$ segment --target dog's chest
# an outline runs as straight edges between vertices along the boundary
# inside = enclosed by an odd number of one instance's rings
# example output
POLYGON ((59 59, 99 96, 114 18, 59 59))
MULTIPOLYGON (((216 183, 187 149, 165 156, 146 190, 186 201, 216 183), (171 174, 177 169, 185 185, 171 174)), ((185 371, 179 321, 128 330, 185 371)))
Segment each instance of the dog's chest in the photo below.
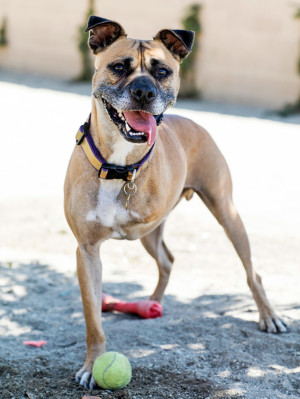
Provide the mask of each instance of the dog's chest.
POLYGON ((130 209, 126 210, 125 205, 126 198, 123 190, 124 182, 117 180, 105 180, 101 182, 98 192, 97 204, 96 207, 88 211, 87 216, 87 221, 97 222, 106 227, 112 229, 112 237, 117 238, 127 238, 127 227, 132 224, 139 223, 140 215, 135 211, 130 209))

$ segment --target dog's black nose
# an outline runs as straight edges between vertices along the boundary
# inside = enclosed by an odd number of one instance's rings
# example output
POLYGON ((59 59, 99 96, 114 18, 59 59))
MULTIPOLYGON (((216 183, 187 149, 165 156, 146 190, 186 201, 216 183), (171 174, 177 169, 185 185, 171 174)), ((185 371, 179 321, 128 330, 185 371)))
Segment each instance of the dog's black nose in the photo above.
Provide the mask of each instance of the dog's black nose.
POLYGON ((144 77, 139 77, 132 81, 130 88, 130 91, 133 98, 140 104, 148 104, 152 102, 156 97, 157 93, 157 91, 153 83, 150 78, 144 77))

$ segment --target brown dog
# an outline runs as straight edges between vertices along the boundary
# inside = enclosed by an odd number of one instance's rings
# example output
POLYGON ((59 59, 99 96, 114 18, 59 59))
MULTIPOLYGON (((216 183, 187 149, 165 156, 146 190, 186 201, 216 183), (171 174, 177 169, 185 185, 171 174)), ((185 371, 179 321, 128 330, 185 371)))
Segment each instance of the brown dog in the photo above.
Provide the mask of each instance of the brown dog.
POLYGON ((77 144, 70 161, 65 182, 65 212, 67 220, 78 242, 77 257, 77 269, 86 323, 87 354, 85 364, 75 376, 82 386, 93 388, 96 384, 91 376, 93 363, 98 356, 105 351, 105 338, 101 324, 101 278, 102 267, 99 255, 99 249, 102 242, 110 238, 127 239, 140 239, 147 251, 156 260, 159 270, 159 280, 151 299, 162 301, 174 258, 163 241, 163 230, 167 216, 183 197, 189 198, 193 192, 197 193, 222 226, 237 252, 245 269, 248 283, 258 308, 260 319, 260 328, 268 332, 282 332, 286 330, 284 323, 274 313, 266 297, 260 277, 253 269, 248 239, 242 222, 232 201, 232 187, 230 173, 224 158, 207 132, 192 121, 181 117, 166 115, 159 127, 164 111, 175 102, 179 87, 179 64, 191 51, 193 40, 193 32, 178 30, 162 30, 150 41, 128 39, 123 29, 118 23, 91 16, 86 30, 90 32, 89 45, 96 56, 91 116, 77 134, 77 144))

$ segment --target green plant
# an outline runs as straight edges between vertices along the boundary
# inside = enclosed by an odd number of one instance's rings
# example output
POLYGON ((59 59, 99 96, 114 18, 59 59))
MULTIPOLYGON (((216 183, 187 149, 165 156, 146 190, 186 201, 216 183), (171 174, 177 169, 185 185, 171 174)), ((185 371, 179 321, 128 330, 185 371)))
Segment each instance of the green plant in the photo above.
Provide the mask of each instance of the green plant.
POLYGON ((94 0, 88 0, 88 10, 85 16, 85 21, 78 29, 78 34, 77 38, 78 42, 78 49, 80 53, 81 59, 81 72, 76 81, 90 81, 93 73, 93 69, 90 57, 90 51, 87 43, 89 35, 88 32, 85 32, 86 22, 89 16, 94 14, 94 0))
POLYGON ((281 109, 277 111, 277 113, 279 116, 286 117, 293 115, 300 112, 300 96, 294 103, 290 103, 286 105, 281 109))
MULTIPOLYGON (((289 116, 300 112, 300 94, 299 94, 298 98, 294 103, 290 103, 286 104, 283 108, 277 111, 277 114, 283 117, 287 117, 289 116)), ((294 18, 299 19, 300 19, 300 9, 299 7, 294 15, 294 18)), ((299 55, 297 63, 297 69, 299 76, 300 74, 300 55, 299 55)))
POLYGON ((184 17, 181 22, 184 29, 191 30, 195 32, 195 38, 192 53, 185 59, 184 59, 181 65, 181 70, 182 88, 180 94, 183 97, 198 97, 199 93, 196 88, 196 59, 197 53, 199 46, 199 42, 201 31, 201 26, 199 17, 202 5, 198 4, 192 4, 186 8, 184 17))
MULTIPOLYGON (((296 19, 300 19, 300 8, 298 8, 294 16, 296 19)), ((298 62, 298 73, 300 76, 300 57, 299 55, 298 62)))
POLYGON ((7 35, 7 19, 5 18, 3 18, 0 27, 0 46, 6 46, 8 44, 7 35))

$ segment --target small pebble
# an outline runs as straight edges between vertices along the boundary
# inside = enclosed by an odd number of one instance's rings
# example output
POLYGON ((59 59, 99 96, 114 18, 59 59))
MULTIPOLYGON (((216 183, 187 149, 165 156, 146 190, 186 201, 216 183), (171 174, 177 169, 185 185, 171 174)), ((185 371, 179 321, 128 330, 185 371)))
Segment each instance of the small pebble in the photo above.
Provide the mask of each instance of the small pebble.
POLYGON ((82 397, 82 399, 103 399, 101 397, 95 396, 86 396, 82 397))

